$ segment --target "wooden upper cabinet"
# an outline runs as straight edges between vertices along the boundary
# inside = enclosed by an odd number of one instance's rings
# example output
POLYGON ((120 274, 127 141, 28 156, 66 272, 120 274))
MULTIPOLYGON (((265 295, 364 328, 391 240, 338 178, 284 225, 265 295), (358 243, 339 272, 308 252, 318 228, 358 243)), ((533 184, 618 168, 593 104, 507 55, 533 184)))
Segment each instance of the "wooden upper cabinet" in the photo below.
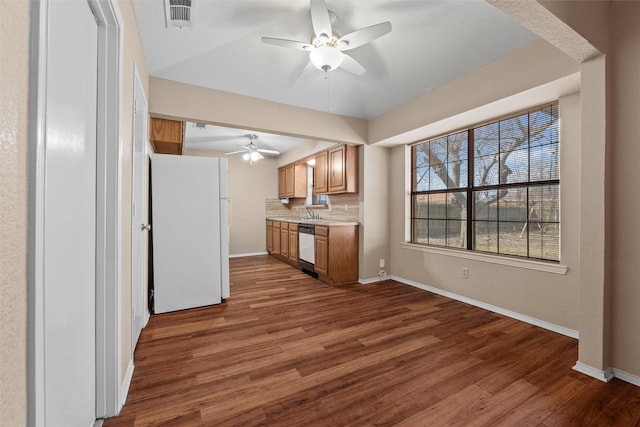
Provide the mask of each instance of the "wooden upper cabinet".
POLYGON ((278 197, 281 198, 286 198, 288 197, 286 193, 286 168, 282 167, 278 169, 278 197))
POLYGON ((329 192, 328 184, 327 167, 327 158, 328 152, 326 151, 315 154, 315 162, 313 178, 314 178, 313 194, 325 194, 329 192))
POLYGON ((296 164, 291 164, 278 168, 278 192, 279 198, 305 198, 307 194, 307 167, 306 163, 301 162, 296 164))
POLYGON ((295 187, 295 165, 291 164, 284 167, 285 171, 285 187, 284 194, 288 197, 294 197, 295 187))
POLYGON ((183 123, 184 122, 157 118, 151 118, 150 123, 150 139, 155 152, 161 154, 182 154, 183 140, 183 123))
POLYGON ((356 193, 358 190, 358 146, 340 145, 329 149, 327 153, 328 158, 327 161, 328 194, 347 193, 356 193))
POLYGON ((303 162, 296 163, 294 167, 294 198, 306 198, 307 194, 307 186, 308 178, 307 180, 308 166, 305 161, 301 161, 303 162))

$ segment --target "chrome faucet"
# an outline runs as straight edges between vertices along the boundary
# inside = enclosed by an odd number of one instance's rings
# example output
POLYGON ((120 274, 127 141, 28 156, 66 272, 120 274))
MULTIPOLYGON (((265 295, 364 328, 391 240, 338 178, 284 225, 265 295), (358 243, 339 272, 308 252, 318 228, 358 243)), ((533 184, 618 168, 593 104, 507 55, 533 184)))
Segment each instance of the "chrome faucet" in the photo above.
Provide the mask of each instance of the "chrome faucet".
POLYGON ((315 212, 311 209, 305 209, 305 214, 304 218, 307 219, 319 219, 321 218, 319 214, 315 212))

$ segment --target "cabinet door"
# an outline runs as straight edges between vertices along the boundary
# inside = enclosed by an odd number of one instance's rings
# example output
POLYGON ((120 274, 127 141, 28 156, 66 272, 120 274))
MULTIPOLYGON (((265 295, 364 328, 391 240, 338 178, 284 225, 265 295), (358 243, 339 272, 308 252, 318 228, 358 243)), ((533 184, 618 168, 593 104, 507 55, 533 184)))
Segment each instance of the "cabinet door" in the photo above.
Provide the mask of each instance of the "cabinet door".
POLYGON ((328 276, 329 272, 328 256, 329 244, 329 228, 322 226, 316 226, 315 231, 315 269, 317 273, 324 276, 328 276))
POLYGON ((313 190, 313 194, 324 194, 328 192, 327 165, 327 158, 328 152, 324 151, 315 155, 314 177, 313 190))
POLYGON ((307 180, 308 166, 305 161, 301 163, 296 163, 294 169, 294 193, 293 197, 298 198, 306 198, 307 194, 307 180))
POLYGON ((285 173, 285 197, 295 197, 295 165, 291 164, 284 167, 285 173))
POLYGON ((358 193, 358 147, 354 146, 341 145, 328 150, 328 194, 345 193, 358 193))
POLYGON ((280 235, 280 253, 283 257, 287 258, 289 254, 288 250, 289 246, 289 231, 287 227, 286 226, 281 228, 280 235))
POLYGON ((298 233, 297 231, 289 230, 289 258, 290 262, 295 263, 299 262, 298 261, 298 233))
POLYGON ((273 245, 272 252, 274 254, 280 254, 281 247, 280 240, 280 224, 279 222, 275 222, 273 223, 272 234, 272 247, 273 245))
POLYGON ((345 146, 339 146, 333 148, 328 151, 328 189, 330 193, 346 191, 347 184, 346 181, 346 172, 345 167, 346 153, 345 146))
POLYGON ((271 221, 267 221, 266 232, 266 248, 268 253, 272 252, 273 248, 273 227, 271 221))
POLYGON ((286 177, 286 171, 284 167, 282 167, 278 169, 278 197, 281 198, 286 198, 286 183, 285 185, 286 177))

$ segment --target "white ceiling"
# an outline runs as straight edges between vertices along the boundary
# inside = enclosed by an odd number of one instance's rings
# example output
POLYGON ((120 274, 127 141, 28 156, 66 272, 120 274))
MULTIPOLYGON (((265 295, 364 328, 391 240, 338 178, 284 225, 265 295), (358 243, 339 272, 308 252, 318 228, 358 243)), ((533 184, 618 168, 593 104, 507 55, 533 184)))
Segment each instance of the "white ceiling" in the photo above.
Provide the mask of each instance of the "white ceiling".
POLYGON ((253 141, 260 149, 275 150, 283 153, 296 146, 306 141, 305 139, 254 131, 210 125, 208 124, 204 127, 196 127, 195 123, 189 122, 185 122, 184 149, 190 149, 221 152, 226 153, 238 151, 251 141, 245 136, 250 133, 259 137, 253 141))
MULTIPOLYGON (((338 16, 334 29, 343 34, 388 20, 393 28, 391 32, 368 44, 348 52, 368 70, 363 76, 357 76, 341 69, 327 73, 311 68, 301 74, 308 61, 308 53, 261 43, 262 36, 309 42, 313 34, 309 9, 309 0, 193 0, 193 29, 166 29, 164 0, 133 0, 148 67, 152 76, 311 109, 366 119, 372 119, 409 101, 495 60, 535 40, 536 36, 482 0, 326 0, 327 7, 338 16)), ((249 131, 238 130, 242 136, 249 131)))

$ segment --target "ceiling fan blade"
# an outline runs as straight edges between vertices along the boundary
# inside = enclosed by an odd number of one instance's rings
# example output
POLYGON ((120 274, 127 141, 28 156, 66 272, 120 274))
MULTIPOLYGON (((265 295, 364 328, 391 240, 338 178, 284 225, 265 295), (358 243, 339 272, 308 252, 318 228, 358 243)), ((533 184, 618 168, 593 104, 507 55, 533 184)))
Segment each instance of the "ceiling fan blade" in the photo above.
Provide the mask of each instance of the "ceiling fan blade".
POLYGON ((359 76, 365 73, 366 69, 357 61, 349 55, 343 53, 343 60, 339 68, 341 68, 354 74, 359 76))
POLYGON ((276 156, 280 154, 280 152, 275 150, 263 149, 257 149, 256 151, 260 153, 262 153, 272 155, 276 155, 276 156))
POLYGON ((332 30, 330 16, 324 0, 310 0, 310 9, 313 29, 316 36, 320 37, 321 34, 325 34, 329 39, 332 35, 332 30))
POLYGON ((295 49, 304 51, 308 51, 313 49, 313 45, 307 43, 291 40, 276 38, 265 37, 261 37, 261 40, 263 43, 270 44, 282 47, 295 49))
POLYGON ((344 51, 356 48, 372 41, 391 31, 392 27, 390 22, 384 22, 378 24, 372 25, 352 32, 341 37, 337 42, 337 47, 342 51, 344 51))
POLYGON ((298 74, 297 79, 298 80, 302 78, 307 76, 312 70, 316 70, 316 69, 312 62, 308 60, 305 65, 300 71, 298 74))
POLYGON ((246 152, 246 150, 238 150, 240 151, 228 152, 230 153, 225 153, 225 155, 230 155, 242 153, 246 152))

